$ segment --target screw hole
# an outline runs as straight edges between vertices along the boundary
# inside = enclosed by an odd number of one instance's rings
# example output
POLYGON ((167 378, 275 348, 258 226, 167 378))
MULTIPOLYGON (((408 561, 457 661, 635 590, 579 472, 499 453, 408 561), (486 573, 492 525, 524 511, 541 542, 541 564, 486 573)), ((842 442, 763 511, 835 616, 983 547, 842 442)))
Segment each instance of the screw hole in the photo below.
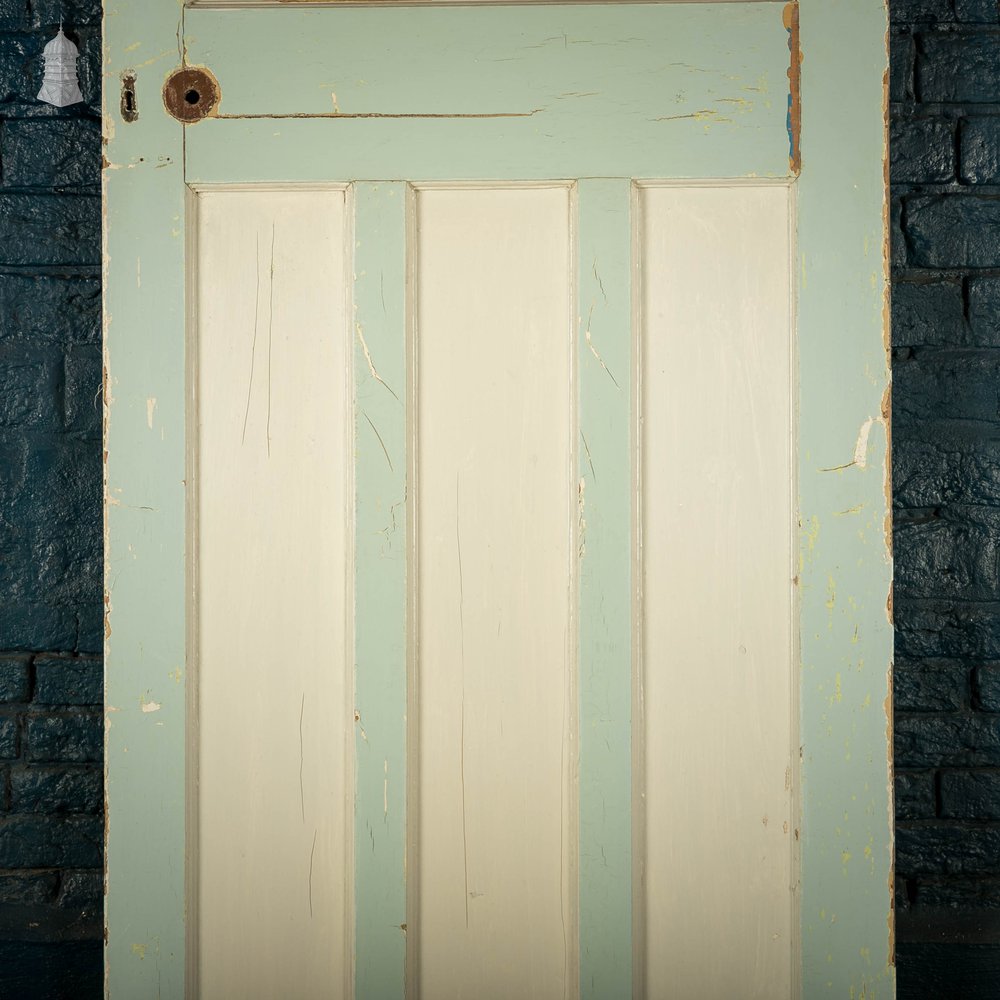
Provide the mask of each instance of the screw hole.
POLYGON ((195 89, 188 89, 184 95, 184 99, 188 104, 193 105, 197 104, 200 101, 201 97, 200 93, 195 89))

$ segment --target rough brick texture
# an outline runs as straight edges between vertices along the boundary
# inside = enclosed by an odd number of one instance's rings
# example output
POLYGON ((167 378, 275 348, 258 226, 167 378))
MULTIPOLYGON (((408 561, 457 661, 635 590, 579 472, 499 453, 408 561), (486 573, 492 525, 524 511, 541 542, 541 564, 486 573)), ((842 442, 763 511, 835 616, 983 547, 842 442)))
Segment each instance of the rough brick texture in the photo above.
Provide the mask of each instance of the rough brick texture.
POLYGON ((102 767, 101 658, 97 655, 23 653, 0 655, 0 935, 0 995, 99 997, 101 976, 100 951, 102 900, 103 780, 102 767), (6 994, 12 983, 53 975, 53 982, 72 992, 6 994), (55 968, 34 968, 43 958, 55 968))
POLYGON ((891 172, 893 215, 893 430, 896 630, 895 701, 897 948, 899 998, 982 997, 1000 995, 1000 715, 1000 439, 1000 5, 994 0, 891 0, 891 172))
POLYGON ((0 0, 0 468, 0 747, 0 997, 97 999, 101 994, 103 786, 102 761, 102 618, 100 274, 100 3, 95 0, 0 0), (38 102, 43 46, 54 34, 60 19, 80 50, 79 72, 85 103, 60 110, 38 102))

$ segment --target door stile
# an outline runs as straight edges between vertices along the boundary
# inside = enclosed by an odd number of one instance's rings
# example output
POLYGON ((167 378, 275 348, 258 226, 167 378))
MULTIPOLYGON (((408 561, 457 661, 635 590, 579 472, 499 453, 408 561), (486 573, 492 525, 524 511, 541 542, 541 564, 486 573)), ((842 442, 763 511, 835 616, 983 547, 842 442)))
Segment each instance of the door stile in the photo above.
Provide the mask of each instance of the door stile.
POLYGON ((401 182, 354 184, 355 464, 355 716, 356 730, 355 869, 355 986, 344 993, 368 1000, 396 1000, 403 997, 406 953, 407 667, 406 611, 409 525, 407 511, 406 328, 406 238, 407 186, 401 182))
POLYGON ((185 449, 185 198, 181 128, 148 101, 149 112, 127 124, 120 113, 121 69, 134 63, 133 50, 168 52, 180 26, 177 4, 120 5, 104 18, 104 84, 104 339, 105 681, 105 995, 119 999, 183 996, 185 959, 185 816, 186 706, 185 449))
POLYGON ((631 432, 632 302, 631 181, 617 178, 584 180, 577 184, 578 388, 578 528, 579 814, 580 831, 579 870, 580 997, 584 1000, 628 1000, 632 994, 632 616, 631 604, 632 506, 631 432))
POLYGON ((891 768, 892 740, 891 663, 892 658, 890 420, 887 150, 886 122, 888 17, 884 0, 854 0, 844 3, 805 0, 801 5, 802 171, 798 183, 799 438, 798 442, 800 639, 801 643, 801 967, 803 996, 892 996, 895 988, 892 891, 893 871, 891 768), (850 44, 819 44, 837 38, 850 44))

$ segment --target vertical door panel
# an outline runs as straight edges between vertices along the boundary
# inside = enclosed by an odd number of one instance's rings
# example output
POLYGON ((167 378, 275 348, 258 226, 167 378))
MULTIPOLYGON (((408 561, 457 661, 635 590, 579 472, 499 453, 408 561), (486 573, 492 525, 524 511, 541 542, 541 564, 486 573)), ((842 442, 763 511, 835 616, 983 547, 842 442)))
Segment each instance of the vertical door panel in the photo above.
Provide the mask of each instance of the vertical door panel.
POLYGON ((483 190, 424 190, 417 192, 415 374, 417 545, 417 692, 419 719, 419 805, 415 831, 418 873, 417 955, 421 994, 428 998, 561 998, 572 990, 577 963, 574 924, 576 814, 569 782, 575 709, 571 675, 573 572, 572 293, 568 187, 483 190))
POLYGON ((642 436, 641 441, 643 618, 646 975, 648 996, 724 1000, 791 995, 793 906, 791 895, 794 828, 791 793, 793 732, 792 627, 789 189, 783 186, 653 187, 642 190, 642 436))
POLYGON ((332 997, 341 995, 348 936, 345 920, 348 672, 345 658, 348 530, 350 524, 345 266, 345 199, 343 191, 241 191, 199 194, 197 212, 195 381, 196 409, 198 737, 198 941, 202 998, 332 997))

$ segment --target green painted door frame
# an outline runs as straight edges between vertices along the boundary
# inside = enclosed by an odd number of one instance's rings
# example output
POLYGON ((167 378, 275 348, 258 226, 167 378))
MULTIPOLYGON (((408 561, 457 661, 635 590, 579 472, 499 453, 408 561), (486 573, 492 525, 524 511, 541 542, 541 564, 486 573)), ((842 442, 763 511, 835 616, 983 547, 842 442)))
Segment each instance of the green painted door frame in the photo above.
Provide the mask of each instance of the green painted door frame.
MULTIPOLYGON (((357 755, 356 836, 370 810, 393 818, 373 853, 357 852, 354 978, 359 999, 403 997, 406 944, 406 780, 394 784, 392 808, 384 803, 383 767, 406 774, 408 683, 406 516, 389 560, 372 548, 373 525, 408 490, 405 409, 371 384, 406 385, 406 245, 408 184, 441 181, 575 181, 580 261, 600 249, 609 294, 586 331, 602 342, 601 356, 578 344, 581 423, 589 429, 579 475, 594 461, 609 474, 588 485, 588 558, 598 570, 580 579, 578 645, 581 995, 600 1000, 633 994, 632 709, 634 586, 629 550, 634 510, 630 469, 636 415, 629 390, 610 392, 606 372, 631 370, 631 304, 633 187, 642 181, 754 180, 793 185, 796 212, 798 601, 800 788, 799 981, 803 998, 894 996, 892 943, 891 658, 886 130, 887 15, 883 0, 547 5, 265 5, 245 10, 164 0, 109 0, 105 8, 105 286, 107 995, 117 1000, 190 997, 189 863, 194 842, 187 789, 192 785, 189 652, 193 633, 188 512, 190 372, 186 291, 191 191, 236 184, 352 184, 358 248, 356 386, 383 439, 376 442, 359 420, 356 442, 355 658, 379 667, 356 673, 355 703, 377 752, 357 755), (219 82, 221 100, 208 119, 184 126, 166 112, 160 90, 181 66, 208 66, 219 82), (598 847, 617 845, 611 865, 593 862, 598 847), (602 577, 626 582, 609 604, 602 577), (123 75, 134 79, 134 99, 123 99, 123 75), (150 399, 162 433, 150 434, 150 399), (383 286, 370 280, 377 259, 383 286)), ((594 299, 594 274, 580 264, 577 283, 580 310, 594 299)))

